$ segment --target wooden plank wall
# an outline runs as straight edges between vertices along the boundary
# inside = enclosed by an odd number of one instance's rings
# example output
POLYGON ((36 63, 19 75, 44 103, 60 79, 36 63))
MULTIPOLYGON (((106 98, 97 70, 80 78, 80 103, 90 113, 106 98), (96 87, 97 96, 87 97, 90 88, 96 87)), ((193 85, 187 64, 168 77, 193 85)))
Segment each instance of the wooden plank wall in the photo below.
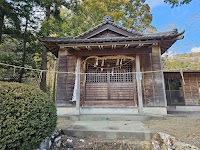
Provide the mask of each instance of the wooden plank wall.
POLYGON ((199 85, 198 83, 200 83, 200 73, 186 73, 182 74, 184 75, 184 82, 179 72, 166 72, 168 73, 164 73, 164 77, 167 79, 168 77, 168 79, 173 78, 179 78, 182 82, 183 91, 184 97, 185 105, 199 105, 198 100, 199 98, 200 100, 200 96, 199 85), (184 83, 185 81, 185 85, 184 83))
MULTIPOLYGON (((66 84, 67 90, 67 100, 66 98, 67 102, 68 102, 72 100, 73 93, 75 82, 75 74, 68 74, 67 77, 67 86, 66 84)), ((77 60, 75 56, 67 56, 67 68, 68 72, 75 72, 76 66, 76 60, 77 60)))
POLYGON ((113 100, 127 100, 134 101, 134 96, 133 83, 110 83, 110 91, 111 91, 110 95, 110 99, 113 100))
POLYGON ((200 82, 200 73, 184 73, 184 79, 185 83, 184 87, 184 91, 185 105, 197 105, 199 104, 198 101, 200 98, 199 87, 198 82, 200 82))
MULTIPOLYGON (((74 85, 75 80, 75 76, 76 75, 72 74, 59 73, 57 77, 57 85, 56 98, 56 102, 57 106, 68 106, 72 105, 72 101, 71 103, 72 98, 74 85)), ((71 56, 66 53, 66 50, 62 50, 62 48, 59 52, 58 63, 58 71, 61 72, 75 72, 75 68, 76 60, 75 56, 71 56)))
POLYGON ((107 83, 86 83, 86 90, 87 88, 86 92, 85 97, 86 95, 86 101, 99 100, 108 100, 108 94, 107 83))
MULTIPOLYGON (((144 106, 159 106, 163 107, 166 105, 166 101, 164 84, 163 73, 161 72, 153 72, 149 73, 144 73, 143 76, 142 84, 143 92, 143 100, 144 106)), ((162 69, 160 49, 159 46, 153 46, 152 49, 152 53, 149 53, 140 55, 141 59, 141 70, 144 71, 155 71, 160 70, 162 69)))

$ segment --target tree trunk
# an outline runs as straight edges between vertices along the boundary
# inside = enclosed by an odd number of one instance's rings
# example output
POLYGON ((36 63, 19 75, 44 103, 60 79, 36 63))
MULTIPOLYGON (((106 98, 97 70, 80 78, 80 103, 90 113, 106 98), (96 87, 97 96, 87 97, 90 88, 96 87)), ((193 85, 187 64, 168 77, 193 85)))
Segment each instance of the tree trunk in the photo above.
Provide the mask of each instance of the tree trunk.
MULTIPOLYGON (((43 48, 42 53, 42 61, 41 70, 46 70, 47 68, 47 50, 44 46, 43 48)), ((46 92, 47 88, 46 90, 46 72, 44 72, 46 71, 42 72, 42 76, 40 84, 40 89, 45 92, 46 92)))
POLYGON ((0 9, 0 43, 2 43, 2 36, 3 32, 4 20, 4 14, 0 9))
MULTIPOLYGON (((44 46, 42 52, 42 57, 41 68, 42 70, 47 70, 47 50, 44 46)), ((40 84, 40 89, 45 92, 47 91, 46 84, 46 72, 44 71, 42 74, 42 78, 40 84)), ((50 6, 46 7, 46 19, 48 22, 50 15, 50 6)), ((49 31, 47 30, 46 36, 50 35, 49 34, 49 31)), ((48 25, 47 28, 48 30, 48 25)))
MULTIPOLYGON (((24 33, 23 46, 23 51, 22 62, 21 67, 24 67, 25 65, 26 50, 27 36, 26 37, 27 33, 28 20, 26 19, 25 29, 24 33)), ((21 84, 23 76, 24 72, 24 68, 21 68, 20 70, 19 81, 21 84)))

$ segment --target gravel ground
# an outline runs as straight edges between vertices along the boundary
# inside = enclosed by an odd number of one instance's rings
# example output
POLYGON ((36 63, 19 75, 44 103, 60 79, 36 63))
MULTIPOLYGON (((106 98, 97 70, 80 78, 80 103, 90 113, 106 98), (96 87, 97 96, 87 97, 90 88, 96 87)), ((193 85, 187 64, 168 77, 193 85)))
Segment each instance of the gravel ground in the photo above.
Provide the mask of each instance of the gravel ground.
MULTIPOLYGON (((186 143, 196 146, 200 148, 200 112, 169 112, 169 113, 165 118, 164 120, 156 120, 144 121, 142 122, 152 130, 156 132, 162 132, 167 133, 186 143)), ((74 121, 71 121, 63 117, 58 117, 57 126, 57 128, 61 129, 65 129, 71 125, 74 121)))
POLYGON ((64 117, 58 117, 57 122, 57 128, 60 129, 65 129, 69 127, 74 121, 68 119, 64 117))
POLYGON ((200 112, 169 112, 169 115, 163 120, 156 120, 144 121, 143 123, 149 127, 151 129, 156 132, 164 132, 176 137, 178 139, 186 143, 194 145, 198 147, 200 147, 200 112))

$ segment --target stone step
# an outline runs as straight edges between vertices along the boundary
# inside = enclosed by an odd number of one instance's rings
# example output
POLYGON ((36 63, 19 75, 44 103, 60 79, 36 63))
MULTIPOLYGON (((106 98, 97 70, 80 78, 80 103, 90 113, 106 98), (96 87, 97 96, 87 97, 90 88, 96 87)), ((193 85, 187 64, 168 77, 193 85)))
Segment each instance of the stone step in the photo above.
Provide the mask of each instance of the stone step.
POLYGON ((64 118, 66 118, 70 120, 77 121, 139 121, 156 120, 164 120, 165 118, 165 116, 155 115, 115 115, 106 114, 102 115, 81 115, 77 116, 79 115, 61 116, 64 118))
POLYGON ((81 138, 86 138, 105 139, 131 139, 135 141, 149 140, 152 138, 153 132, 145 126, 142 122, 138 121, 75 121, 70 127, 63 131, 65 135, 81 138))

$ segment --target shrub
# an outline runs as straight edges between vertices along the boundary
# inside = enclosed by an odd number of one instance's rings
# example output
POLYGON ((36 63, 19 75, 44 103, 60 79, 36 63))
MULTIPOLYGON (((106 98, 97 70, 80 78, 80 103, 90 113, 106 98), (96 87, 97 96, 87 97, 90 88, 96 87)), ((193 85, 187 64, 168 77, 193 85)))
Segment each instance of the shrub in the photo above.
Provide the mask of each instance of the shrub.
POLYGON ((6 149, 27 150, 31 150, 36 148, 41 142, 44 138, 52 133, 55 128, 56 124, 56 108, 54 103, 47 94, 36 88, 29 85, 17 83, 0 82, 0 149, 6 149))

